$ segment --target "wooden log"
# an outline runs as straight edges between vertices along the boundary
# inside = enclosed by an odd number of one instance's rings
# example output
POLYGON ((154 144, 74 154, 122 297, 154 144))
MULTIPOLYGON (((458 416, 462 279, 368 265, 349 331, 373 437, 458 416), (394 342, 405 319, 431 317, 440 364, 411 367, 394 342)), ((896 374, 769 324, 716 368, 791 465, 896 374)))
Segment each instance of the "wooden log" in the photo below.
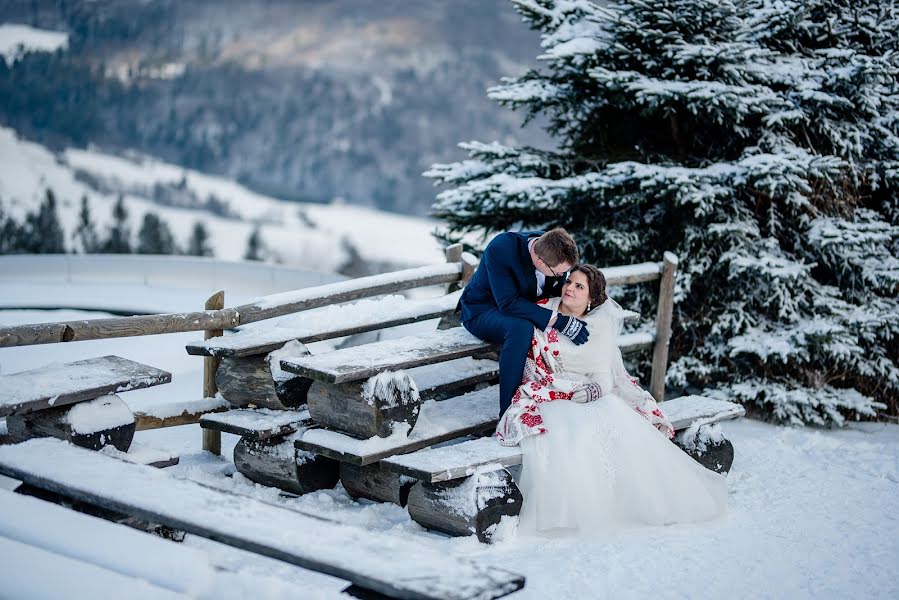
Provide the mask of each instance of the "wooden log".
POLYGON ((665 252, 663 256, 663 264, 656 321, 656 334, 654 347, 650 385, 650 392, 657 402, 662 402, 664 398, 665 380, 667 368, 669 345, 672 329, 673 299, 675 276, 678 264, 678 258, 672 252, 665 252))
POLYGON ((366 439, 375 436, 388 437, 398 424, 408 423, 410 431, 417 421, 421 402, 417 389, 411 377, 405 373, 385 372, 361 383, 333 384, 314 382, 307 396, 307 407, 313 420, 327 428, 344 432, 361 439, 366 439))
POLYGON ((340 481, 349 495, 354 498, 364 498, 380 502, 389 502, 405 508, 409 493, 416 480, 412 478, 381 468, 380 463, 364 466, 360 466, 345 462, 340 462, 340 481))
POLYGON ((78 446, 97 451, 108 444, 123 452, 127 452, 131 444, 136 428, 135 419, 129 408, 118 396, 111 395, 102 397, 73 406, 61 406, 31 413, 10 415, 6 418, 10 437, 16 442, 36 437, 53 437, 68 441, 78 446), (98 429, 93 424, 98 422, 104 425, 98 429))
POLYGON ((261 440, 250 440, 243 437, 234 448, 234 464, 238 471, 252 481, 264 485, 277 488, 289 493, 300 495, 314 491, 333 488, 339 480, 338 463, 334 460, 295 448, 292 436, 261 440))
POLYGON ((652 262, 646 262, 637 264, 606 267, 600 268, 609 286, 634 284, 653 281, 659 278, 663 268, 662 263, 652 262))
POLYGON ((510 473, 505 469, 478 471, 469 477, 443 483, 417 482, 409 493, 407 508, 411 518, 424 527, 457 536, 476 535, 480 542, 489 542, 503 516, 517 516, 521 509, 523 498, 510 473))
POLYGON ((42 323, 0 327, 0 347, 10 347, 63 342, 66 329, 65 323, 42 323))
POLYGON ((732 444, 723 434, 718 426, 713 424, 697 424, 679 433, 671 440, 701 465, 713 471, 724 474, 728 474, 734 459, 734 448, 732 444))
POLYGON ((200 311, 198 312, 150 315, 66 322, 66 332, 63 342, 163 334, 194 331, 202 331, 236 327, 239 323, 239 314, 233 309, 200 311))
MULTIPOLYGON (((216 381, 216 375, 220 365, 220 359, 212 357, 205 357, 204 365, 203 398, 214 398, 218 392, 216 381)), ((221 455, 221 432, 203 429, 201 433, 202 439, 202 449, 216 455, 221 455)), ((224 291, 222 289, 208 298, 204 307, 207 311, 216 310, 224 308, 224 291)), ((219 327, 207 329, 204 333, 204 340, 223 336, 223 329, 219 327)))
POLYGON ((354 279, 350 281, 334 283, 298 291, 281 293, 267 297, 262 301, 237 307, 241 325, 319 307, 369 297, 393 293, 403 290, 458 281, 461 275, 461 264, 447 264, 424 267, 354 279))
POLYGON ((298 376, 290 376, 274 381, 269 362, 264 355, 243 357, 230 357, 222 359, 216 377, 216 382, 220 392, 233 406, 240 407, 251 405, 278 410, 299 410, 306 406, 307 396, 312 380, 298 376))

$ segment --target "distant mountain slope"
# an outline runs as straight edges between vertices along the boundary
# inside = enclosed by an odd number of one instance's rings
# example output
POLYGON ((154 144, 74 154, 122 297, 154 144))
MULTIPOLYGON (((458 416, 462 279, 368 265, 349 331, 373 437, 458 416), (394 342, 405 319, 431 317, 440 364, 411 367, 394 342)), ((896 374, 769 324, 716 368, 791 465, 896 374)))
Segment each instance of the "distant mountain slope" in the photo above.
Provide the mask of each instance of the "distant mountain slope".
POLYGON ((121 158, 93 151, 69 149, 57 154, 37 144, 18 139, 12 130, 0 127, 0 208, 18 220, 38 205, 50 188, 58 199, 60 217, 68 246, 76 226, 81 197, 86 195, 99 230, 103 232, 111 222, 112 207, 120 193, 125 199, 132 235, 136 234, 146 211, 157 213, 171 226, 177 240, 183 244, 195 222, 200 221, 208 228, 216 257, 233 261, 242 258, 250 232, 257 226, 273 260, 315 271, 339 271, 354 275, 380 270, 441 262, 444 255, 430 233, 438 224, 432 220, 386 213, 369 208, 339 204, 326 205, 285 202, 261 195, 229 180, 145 158, 121 158))
POLYGON ((520 130, 520 116, 498 108, 483 93, 502 76, 520 74, 537 55, 537 37, 523 25, 507 0, 453 0, 449 2, 411 2, 407 0, 271 0, 264 2, 217 0, 130 2, 103 0, 91 3, 39 0, 0 5, 0 22, 19 22, 70 32, 69 51, 52 55, 27 55, 5 71, 0 65, 0 120, 25 135, 56 147, 92 143, 113 151, 132 149, 206 172, 222 174, 258 190, 281 198, 320 202, 343 196, 348 202, 423 215, 434 199, 433 185, 420 174, 432 164, 462 157, 455 144, 472 138, 547 143, 539 129, 520 130))

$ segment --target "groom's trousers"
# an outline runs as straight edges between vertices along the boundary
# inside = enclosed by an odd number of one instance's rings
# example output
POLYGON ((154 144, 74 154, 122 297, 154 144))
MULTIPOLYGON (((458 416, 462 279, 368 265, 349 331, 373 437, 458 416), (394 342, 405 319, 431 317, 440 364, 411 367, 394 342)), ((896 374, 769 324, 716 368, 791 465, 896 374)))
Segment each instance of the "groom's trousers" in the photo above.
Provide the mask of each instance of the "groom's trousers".
POLYGON ((515 392, 521 383, 525 361, 533 338, 534 326, 530 321, 505 315, 496 309, 490 309, 469 320, 463 322, 463 326, 472 334, 485 341, 501 345, 499 361, 500 394, 499 403, 499 415, 501 416, 511 404, 515 392))

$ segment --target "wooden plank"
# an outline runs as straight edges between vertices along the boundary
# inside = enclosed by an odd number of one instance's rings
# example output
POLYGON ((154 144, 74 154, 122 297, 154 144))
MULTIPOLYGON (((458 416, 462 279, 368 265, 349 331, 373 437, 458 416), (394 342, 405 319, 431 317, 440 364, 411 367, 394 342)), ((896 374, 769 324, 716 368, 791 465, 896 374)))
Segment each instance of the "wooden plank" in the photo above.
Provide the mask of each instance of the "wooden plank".
POLYGON ((656 323, 656 338, 654 347, 650 385, 650 392, 658 403, 663 401, 668 358, 669 344, 672 330, 673 298, 675 278, 678 262, 677 256, 670 252, 664 252, 663 271, 660 284, 656 323))
MULTIPOLYGON (((478 467, 490 464, 509 466, 521 464, 520 446, 507 447, 502 445, 491 436, 439 448, 431 448, 389 458, 379 462, 384 469, 433 483, 451 480, 469 475, 478 467)), ((739 417, 746 413, 741 405, 697 396, 686 396, 662 403, 662 410, 677 431, 684 430, 695 422, 706 424, 739 417)))
POLYGON ((283 370, 323 382, 340 383, 364 380, 385 370, 398 370, 470 356, 498 348, 477 338, 462 328, 456 328, 448 330, 436 331, 424 335, 407 337, 338 350, 324 354, 281 360, 283 370))
POLYGON ((367 300, 362 318, 355 316, 352 311, 362 306, 350 304, 307 312, 292 318, 289 324, 247 328, 235 334, 202 342, 194 342, 186 346, 187 353, 193 355, 225 357, 240 357, 267 353, 280 348, 289 341, 298 340, 304 344, 387 328, 439 317, 452 313, 458 301, 459 293, 434 299, 410 301, 393 296, 378 300, 367 300), (335 319, 335 310, 340 310, 340 319, 335 319))
POLYGON ((207 398, 182 402, 166 403, 154 405, 142 411, 135 411, 135 417, 138 431, 185 425, 198 424, 203 415, 207 414, 228 411, 231 407, 230 403, 219 395, 215 398, 207 398))
POLYGON ((71 404, 111 394, 163 384, 171 382, 171 374, 160 369, 112 355, 58 365, 50 365, 22 372, 0 376, 0 417, 71 404))
POLYGON ((417 268, 361 278, 272 295, 236 308, 240 315, 240 323, 244 324, 319 307, 369 297, 393 293, 403 290, 458 281, 461 276, 463 266, 459 263, 449 263, 417 268))
POLYGON ((295 444, 297 448, 317 453, 341 461, 361 466, 369 465, 390 456, 411 452, 449 440, 471 434, 479 434, 496 426, 498 411, 498 385, 439 402, 429 401, 422 403, 418 419, 421 425, 414 428, 406 436, 407 430, 399 429, 387 438, 373 437, 363 441, 338 432, 322 429, 309 429, 295 444))
MULTIPOLYGON (((498 345, 487 343, 477 338, 462 328, 445 329, 418 336, 412 336, 342 349, 322 354, 281 360, 283 370, 319 381, 331 383, 343 383, 363 380, 386 370, 397 370, 433 364, 498 350, 498 345)), ((653 334, 647 333, 620 335, 619 346, 624 353, 651 347, 654 339, 653 334)))
POLYGON ((186 480, 170 477, 163 471, 113 460, 98 453, 69 446, 57 440, 40 439, 0 448, 0 473, 22 480, 27 484, 110 510, 116 511, 350 581, 360 587, 395 598, 455 600, 502 597, 523 587, 525 578, 504 570, 452 556, 422 543, 394 536, 384 539, 371 532, 271 504, 250 497, 231 494, 186 480))
POLYGON ((492 436, 463 442, 459 444, 437 448, 431 448, 382 460, 379 464, 386 470, 415 478, 428 483, 444 482, 471 475, 478 467, 491 464, 504 467, 521 464, 521 450, 519 446, 504 447, 492 436))
POLYGON ((256 441, 289 434, 301 429, 313 425, 308 410, 298 411, 280 411, 263 408, 255 409, 237 409, 215 414, 203 415, 200 419, 200 426, 205 429, 210 429, 233 434, 256 441))

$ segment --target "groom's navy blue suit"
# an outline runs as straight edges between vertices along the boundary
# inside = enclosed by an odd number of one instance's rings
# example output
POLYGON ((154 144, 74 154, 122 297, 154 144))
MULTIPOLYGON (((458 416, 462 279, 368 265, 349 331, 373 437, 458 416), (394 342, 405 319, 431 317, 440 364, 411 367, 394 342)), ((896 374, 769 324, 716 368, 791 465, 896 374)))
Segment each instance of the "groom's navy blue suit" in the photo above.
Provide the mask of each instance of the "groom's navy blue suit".
POLYGON ((502 345, 499 362, 500 390, 500 416, 510 405, 515 391, 520 385, 526 356, 531 344, 534 327, 545 330, 551 318, 551 312, 534 303, 541 298, 560 296, 564 277, 546 277, 541 296, 537 296, 537 279, 528 248, 528 240, 542 236, 542 231, 530 232, 509 232, 498 235, 488 245, 472 278, 465 287, 460 300, 462 325, 472 334, 483 340, 502 345))

